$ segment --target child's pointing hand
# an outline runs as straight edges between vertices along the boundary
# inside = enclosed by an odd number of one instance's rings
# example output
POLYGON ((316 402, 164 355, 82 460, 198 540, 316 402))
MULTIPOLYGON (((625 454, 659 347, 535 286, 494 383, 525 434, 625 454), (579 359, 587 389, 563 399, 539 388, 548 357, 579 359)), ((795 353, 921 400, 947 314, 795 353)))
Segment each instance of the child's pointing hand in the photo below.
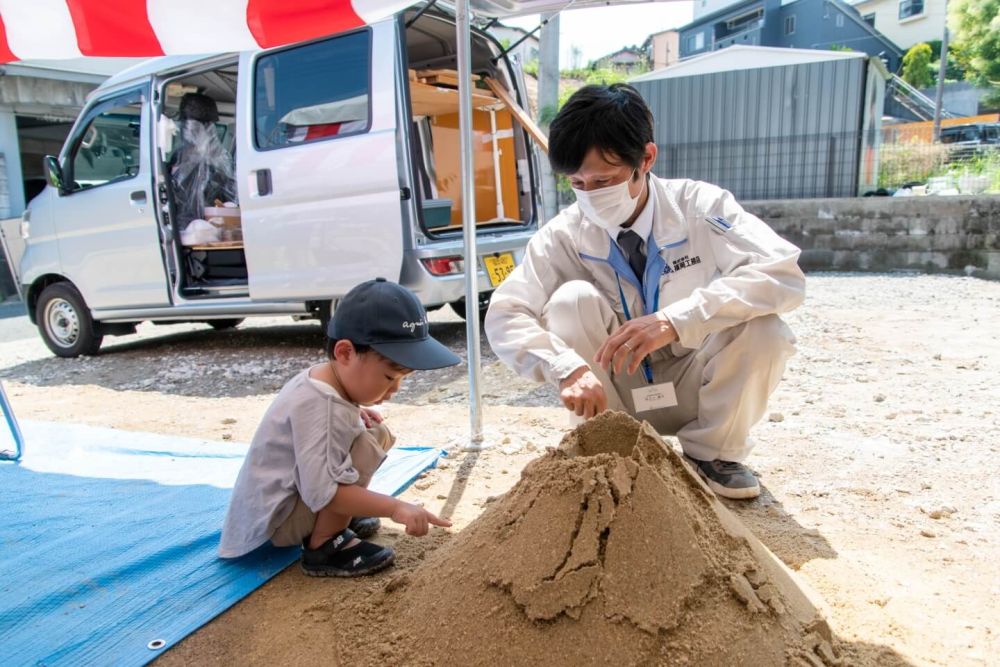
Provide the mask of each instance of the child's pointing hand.
POLYGON ((449 527, 453 524, 449 520, 442 519, 421 507, 398 500, 397 506, 390 518, 395 522, 405 525, 407 534, 414 536, 423 536, 428 532, 430 524, 442 527, 449 527))

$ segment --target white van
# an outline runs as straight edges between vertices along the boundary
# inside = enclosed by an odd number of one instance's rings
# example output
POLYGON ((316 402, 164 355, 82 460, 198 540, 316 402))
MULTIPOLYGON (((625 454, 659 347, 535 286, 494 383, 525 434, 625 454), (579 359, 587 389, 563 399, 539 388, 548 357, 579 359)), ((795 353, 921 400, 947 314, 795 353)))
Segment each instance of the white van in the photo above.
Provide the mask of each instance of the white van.
MULTIPOLYGON (((58 157, 45 158, 50 185, 28 205, 21 228, 26 244, 18 277, 30 317, 53 353, 66 357, 96 353, 104 336, 131 333, 139 322, 203 321, 218 329, 234 326, 247 316, 284 314, 326 320, 337 298, 359 282, 379 275, 396 280, 415 291, 429 309, 450 304, 464 316, 461 206, 454 15, 438 7, 420 14, 413 9, 353 32, 270 50, 217 56, 157 58, 112 77, 91 95, 58 157), (214 107, 214 116, 198 120, 213 131, 192 140, 178 116, 182 100, 196 98, 214 107), (194 166, 204 181, 216 183, 192 216, 190 188, 179 181, 181 165, 194 166)), ((517 264, 540 216, 537 149, 515 117, 527 98, 518 66, 488 34, 473 32, 471 54, 477 86, 473 93, 480 307, 485 307, 490 292, 517 264), (487 76, 513 97, 512 110, 486 84, 487 76)))

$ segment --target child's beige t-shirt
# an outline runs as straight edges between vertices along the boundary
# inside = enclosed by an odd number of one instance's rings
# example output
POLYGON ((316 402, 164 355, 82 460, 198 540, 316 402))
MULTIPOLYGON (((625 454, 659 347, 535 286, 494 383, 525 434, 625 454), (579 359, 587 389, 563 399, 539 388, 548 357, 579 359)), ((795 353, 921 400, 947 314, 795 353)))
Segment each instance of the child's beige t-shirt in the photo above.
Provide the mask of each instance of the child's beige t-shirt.
POLYGON ((332 500, 340 484, 355 484, 358 480, 358 473, 353 466, 350 454, 351 445, 364 429, 359 407, 341 398, 333 389, 311 380, 308 369, 298 374, 284 386, 266 412, 255 434, 234 487, 222 532, 219 555, 224 558, 233 558, 246 554, 267 542, 276 528, 292 513, 297 494, 313 512, 318 512, 332 500))

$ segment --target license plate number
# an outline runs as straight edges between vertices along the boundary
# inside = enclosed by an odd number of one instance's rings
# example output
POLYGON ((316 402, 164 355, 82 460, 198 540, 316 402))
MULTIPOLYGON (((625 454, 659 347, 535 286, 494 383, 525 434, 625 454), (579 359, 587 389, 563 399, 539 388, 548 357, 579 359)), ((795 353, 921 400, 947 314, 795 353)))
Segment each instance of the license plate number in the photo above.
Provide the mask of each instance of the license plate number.
POLYGON ((512 253, 507 252, 505 253, 496 253, 492 255, 483 257, 484 265, 491 284, 494 288, 500 285, 513 271, 516 265, 512 253))

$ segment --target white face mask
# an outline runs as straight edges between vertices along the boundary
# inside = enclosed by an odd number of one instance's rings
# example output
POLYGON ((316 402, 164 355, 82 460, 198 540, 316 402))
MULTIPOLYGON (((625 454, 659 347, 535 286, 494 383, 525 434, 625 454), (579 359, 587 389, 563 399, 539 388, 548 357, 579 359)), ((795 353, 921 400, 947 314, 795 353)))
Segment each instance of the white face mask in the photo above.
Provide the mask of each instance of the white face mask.
POLYGON ((634 198, 629 193, 628 186, 636 172, 635 169, 628 179, 622 183, 594 190, 588 191, 572 188, 581 210, 587 219, 607 230, 613 230, 621 225, 635 212, 642 191, 634 198))

